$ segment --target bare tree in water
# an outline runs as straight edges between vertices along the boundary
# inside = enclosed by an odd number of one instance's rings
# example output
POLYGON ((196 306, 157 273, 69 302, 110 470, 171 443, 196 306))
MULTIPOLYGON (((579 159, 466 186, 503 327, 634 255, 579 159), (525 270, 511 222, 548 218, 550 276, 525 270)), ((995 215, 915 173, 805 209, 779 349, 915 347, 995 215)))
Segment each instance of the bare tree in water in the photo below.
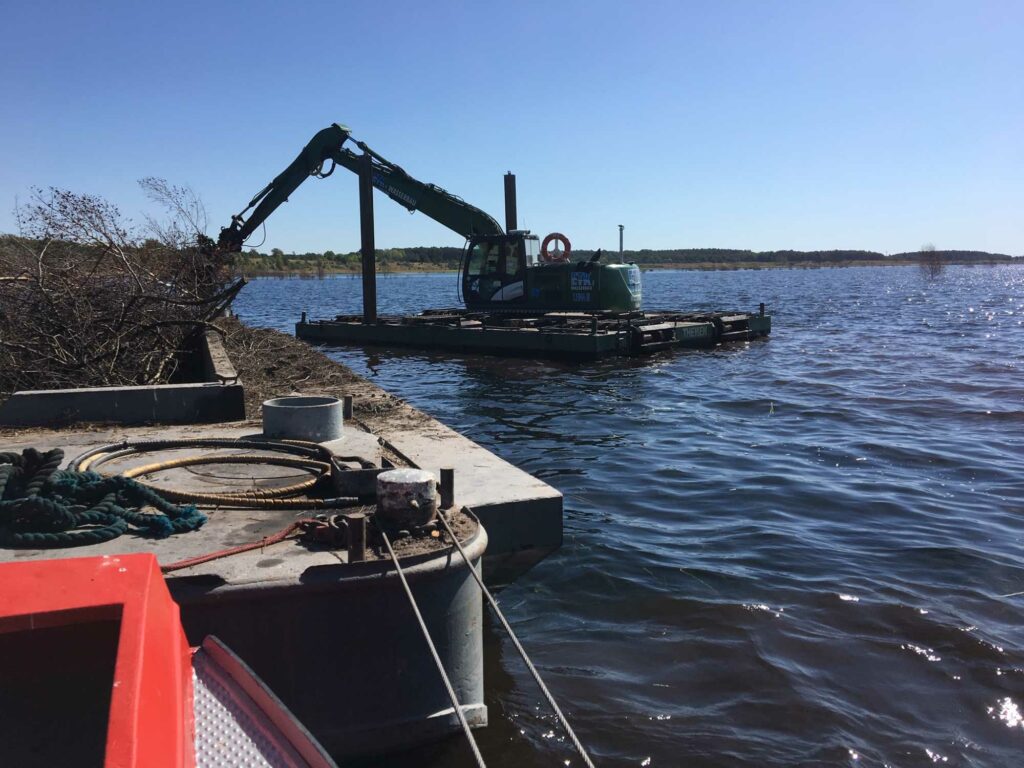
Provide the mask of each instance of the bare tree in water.
POLYGON ((942 257, 938 252, 935 245, 931 243, 927 243, 922 245, 919 251, 918 261, 921 269, 928 274, 929 277, 936 277, 940 275, 944 268, 942 257))

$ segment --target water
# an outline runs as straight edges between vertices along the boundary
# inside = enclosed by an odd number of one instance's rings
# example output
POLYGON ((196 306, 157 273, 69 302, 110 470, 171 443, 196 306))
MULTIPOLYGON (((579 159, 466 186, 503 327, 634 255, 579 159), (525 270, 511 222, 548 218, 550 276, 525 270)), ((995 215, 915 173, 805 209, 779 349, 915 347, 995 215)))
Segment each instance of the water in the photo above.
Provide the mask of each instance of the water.
MULTIPOLYGON (((502 606, 599 765, 666 766, 919 765, 1018 766, 1024 763, 1024 593, 1024 551, 1024 267, 949 268, 935 276, 913 267, 765 271, 644 273, 647 308, 752 309, 765 300, 775 316, 771 339, 709 352, 678 352, 650 359, 580 365, 335 348, 329 354, 560 489, 566 495, 565 546, 501 595, 502 606)), ((578 765, 510 648, 493 626, 488 631, 488 696, 492 725, 478 736, 490 766, 578 765)), ((289 330, 302 308, 317 316, 359 311, 359 281, 258 279, 246 288, 236 308, 250 322, 289 330)), ((454 275, 384 276, 378 287, 382 313, 454 305, 454 275)), ((454 740, 413 765, 471 765, 465 746, 454 740)))

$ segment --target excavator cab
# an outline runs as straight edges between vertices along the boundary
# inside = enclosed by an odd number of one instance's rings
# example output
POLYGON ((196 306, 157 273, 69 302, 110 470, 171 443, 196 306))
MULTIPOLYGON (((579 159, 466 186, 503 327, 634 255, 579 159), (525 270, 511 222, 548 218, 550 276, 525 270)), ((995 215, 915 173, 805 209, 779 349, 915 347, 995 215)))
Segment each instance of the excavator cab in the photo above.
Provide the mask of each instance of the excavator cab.
POLYGON ((526 290, 527 268, 538 264, 538 238, 527 233, 515 232, 508 235, 479 236, 471 239, 464 262, 462 289, 467 306, 471 308, 486 307, 496 304, 509 308, 523 303, 527 297, 526 290))
POLYGON ((600 264, 598 254, 585 261, 544 262, 539 257, 539 239, 526 231, 514 231, 508 234, 475 236, 470 238, 463 261, 461 284, 463 299, 468 309, 477 310, 522 312, 579 311, 611 311, 626 312, 639 310, 642 299, 640 269, 634 264, 600 264))

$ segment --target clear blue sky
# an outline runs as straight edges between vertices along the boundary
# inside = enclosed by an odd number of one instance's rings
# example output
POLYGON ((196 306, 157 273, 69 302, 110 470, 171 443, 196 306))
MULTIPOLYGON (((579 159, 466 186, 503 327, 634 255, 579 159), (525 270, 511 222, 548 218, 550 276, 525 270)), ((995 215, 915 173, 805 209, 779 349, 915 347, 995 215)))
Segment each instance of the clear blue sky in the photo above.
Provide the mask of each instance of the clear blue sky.
MULTIPOLYGON (((582 247, 617 247, 617 223, 625 224, 627 247, 862 248, 890 252, 916 249, 922 244, 1024 254, 1024 2, 955 2, 557 2, 49 3, 4 1, 0 62, 4 114, 0 121, 0 231, 14 231, 14 200, 37 184, 102 194, 135 216, 146 208, 134 181, 149 174, 194 187, 206 203, 214 233, 295 156, 312 134, 333 121, 350 125, 354 135, 423 180, 438 183, 502 219, 502 174, 510 168, 518 174, 520 223, 540 233, 560 230, 582 247)), ((309 180, 269 221, 265 249, 354 251, 359 243, 356 180, 343 171, 324 181, 309 180)), ((462 244, 459 237, 419 214, 412 215, 377 193, 378 247, 462 244)))

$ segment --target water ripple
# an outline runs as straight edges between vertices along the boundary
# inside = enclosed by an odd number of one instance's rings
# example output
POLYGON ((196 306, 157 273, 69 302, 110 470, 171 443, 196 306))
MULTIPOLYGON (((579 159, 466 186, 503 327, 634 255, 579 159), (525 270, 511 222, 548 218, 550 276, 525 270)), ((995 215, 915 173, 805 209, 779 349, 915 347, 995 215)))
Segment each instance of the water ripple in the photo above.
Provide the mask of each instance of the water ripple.
MULTIPOLYGON (((764 300, 775 316, 771 340, 715 350, 586 365, 393 351, 333 350, 329 353, 562 490, 566 497, 565 547, 501 595, 510 617, 600 765, 667 766, 910 765, 1017 766, 1024 751, 1024 475, 1024 267, 949 268, 935 277, 913 268, 644 273, 649 308, 751 309, 764 300)), ((480 737, 490 765, 551 765, 573 757, 505 641, 488 631, 488 694, 492 725, 480 737)), ((359 310, 358 281, 256 280, 245 289, 237 310, 248 321, 289 330, 301 309, 315 317, 359 310)), ((452 275, 383 277, 378 296, 383 313, 455 305, 452 275)), ((452 747, 428 764, 468 765, 461 751, 452 747)))

